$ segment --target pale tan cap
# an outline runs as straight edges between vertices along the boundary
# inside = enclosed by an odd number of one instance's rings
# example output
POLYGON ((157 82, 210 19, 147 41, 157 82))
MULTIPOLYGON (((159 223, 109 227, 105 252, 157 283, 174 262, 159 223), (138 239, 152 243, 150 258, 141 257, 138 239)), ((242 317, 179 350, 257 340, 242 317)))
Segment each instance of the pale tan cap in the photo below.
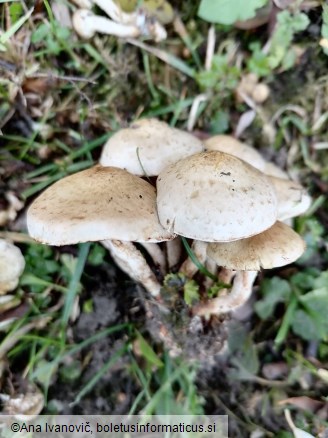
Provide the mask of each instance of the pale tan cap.
POLYGON ((16 288, 18 284, 20 277, 25 267, 25 261, 20 249, 13 244, 5 240, 0 239, 0 295, 1 295, 16 288))
POLYGON ((303 253, 305 249, 305 243, 301 237, 291 228, 285 224, 278 221, 272 227, 265 231, 252 237, 231 242, 213 243, 209 243, 207 249, 207 255, 219 265, 225 268, 235 270, 260 270, 261 268, 268 269, 283 266, 291 263, 298 259, 303 253))
POLYGON ((265 165, 264 169, 262 170, 265 174, 279 178, 285 179, 289 179, 289 177, 287 173, 275 164, 270 162, 266 162, 265 165))
POLYGON ((284 220, 295 217, 304 213, 307 211, 311 204, 312 200, 311 198, 302 185, 296 182, 289 180, 272 176, 268 176, 275 189, 277 197, 278 203, 278 220, 284 220))
POLYGON ((128 241, 139 241, 158 242, 172 239, 174 235, 164 230, 158 220, 156 208, 156 197, 155 188, 147 182, 136 176, 130 174, 124 170, 113 167, 106 167, 96 166, 94 167, 66 177, 54 184, 43 192, 33 203, 27 213, 27 225, 30 235, 38 241, 52 245, 63 245, 89 241, 97 241, 109 239, 114 239, 128 241))
POLYGON ((128 128, 120 130, 109 139, 103 148, 100 160, 101 166, 114 166, 125 169, 131 173, 141 176, 157 176, 165 167, 190 155, 203 151, 204 147, 201 141, 189 133, 183 131, 172 127, 165 123, 156 119, 144 119, 135 122, 128 128))
POLYGON ((273 225, 277 217, 277 201, 273 186, 265 175, 250 165, 231 155, 216 151, 208 151, 191 156, 168 167, 160 174, 157 180, 157 196, 158 212, 161 224, 170 232, 194 239, 206 241, 230 241, 248 237, 261 232, 273 225))
POLYGON ((264 171, 265 165, 266 167, 266 162, 259 152, 255 149, 247 144, 243 143, 231 136, 227 135, 216 135, 204 141, 205 150, 214 151, 218 151, 230 154, 246 162, 259 170, 264 171))

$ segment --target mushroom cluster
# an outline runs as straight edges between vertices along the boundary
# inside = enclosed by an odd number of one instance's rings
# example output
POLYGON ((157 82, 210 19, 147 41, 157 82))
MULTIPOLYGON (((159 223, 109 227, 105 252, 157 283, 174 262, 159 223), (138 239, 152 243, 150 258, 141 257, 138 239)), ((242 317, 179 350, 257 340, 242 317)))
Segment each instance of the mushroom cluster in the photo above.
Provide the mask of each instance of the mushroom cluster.
POLYGON ((199 302, 193 309, 193 315, 208 315, 228 312, 242 305, 248 298, 258 271, 288 264, 300 257, 305 247, 303 240, 285 221, 306 211, 312 201, 300 184, 290 180, 286 174, 271 163, 267 163, 256 150, 228 136, 216 136, 202 142, 191 134, 175 128, 155 119, 143 119, 114 134, 104 146, 99 164, 94 167, 63 178, 44 191, 28 209, 27 224, 30 235, 38 241, 51 245, 64 245, 90 241, 99 241, 108 248, 119 267, 156 297, 160 296, 161 278, 175 267, 191 278, 197 273, 197 266, 188 258, 181 263, 182 253, 180 236, 191 240, 194 254, 218 280, 231 283, 231 290, 225 290, 217 297, 199 302), (154 274, 154 265, 158 268, 160 276, 154 274), (153 260, 152 267, 146 260, 153 260), (145 257, 145 250, 151 257, 145 257))

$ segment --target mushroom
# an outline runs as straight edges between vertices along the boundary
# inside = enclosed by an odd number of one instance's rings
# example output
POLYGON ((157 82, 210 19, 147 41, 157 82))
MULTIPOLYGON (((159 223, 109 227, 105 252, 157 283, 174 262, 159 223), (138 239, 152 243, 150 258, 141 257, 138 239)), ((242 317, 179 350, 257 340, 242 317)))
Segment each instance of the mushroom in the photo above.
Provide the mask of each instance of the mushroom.
POLYGON ((218 314, 227 313, 238 308, 246 302, 251 295, 252 291, 252 287, 257 275, 258 271, 239 271, 235 273, 232 286, 231 291, 222 290, 219 296, 210 300, 205 303, 200 303, 194 307, 193 312, 195 315, 204 316, 208 316, 212 314, 218 314))
POLYGON ((311 197, 307 193, 303 186, 296 182, 292 181, 288 179, 279 178, 274 176, 268 176, 275 189, 278 202, 278 219, 282 221, 291 218, 295 217, 304 213, 307 211, 311 204, 311 197))
MULTIPOLYGON (((156 10, 152 11, 148 4, 143 4, 141 8, 137 8, 134 12, 124 12, 114 0, 92 0, 98 6, 111 18, 118 23, 125 25, 133 25, 137 27, 140 35, 151 37, 157 42, 164 40, 167 36, 167 32, 161 23, 167 24, 168 20, 161 20, 163 14, 156 14, 156 10)), ((166 4, 162 4, 159 9, 163 13, 165 8, 166 4)), ((173 10, 166 18, 171 18, 173 14, 173 10)))
POLYGON ((36 240, 51 245, 64 245, 90 241, 103 241, 114 240, 112 244, 105 242, 105 246, 109 247, 114 259, 129 276, 142 283, 151 294, 157 295, 160 289, 160 285, 145 260, 131 242, 157 242, 169 240, 175 237, 172 233, 165 231, 159 223, 156 208, 156 195, 154 187, 147 182, 119 168, 96 166, 66 177, 52 185, 39 196, 30 207, 27 213, 27 225, 30 235, 36 240), (121 245, 119 241, 125 241, 121 245))
POLYGON ((154 119, 143 119, 131 124, 127 129, 122 129, 115 133, 107 142, 103 148, 100 160, 101 166, 114 166, 123 168, 135 175, 144 176, 156 176, 166 167, 186 157, 202 151, 204 148, 202 142, 192 135, 179 129, 173 128, 164 122, 154 119))
POLYGON ((248 164, 231 155, 216 151, 209 151, 193 155, 165 168, 159 175, 157 181, 157 201, 159 220, 163 227, 169 231, 193 239, 205 241, 229 241, 249 237, 264 231, 275 223, 277 216, 277 202, 274 188, 266 176, 248 164))
POLYGON ((264 167, 263 172, 269 176, 272 176, 284 179, 289 179, 289 177, 287 173, 279 167, 273 163, 269 162, 266 162, 264 167))
POLYGON ((283 266, 293 262, 299 258, 303 253, 305 249, 305 242, 294 230, 284 223, 277 221, 271 228, 261 233, 251 237, 231 242, 223 242, 209 243, 207 247, 207 255, 217 263, 218 265, 231 270, 247 270, 258 271, 262 268, 267 269, 283 266))
POLYGON ((19 248, 14 245, 6 240, 0 239, 0 295, 2 295, 9 291, 13 290, 18 286, 19 278, 24 270, 25 266, 25 261, 23 256, 19 248))
MULTIPOLYGON (((228 242, 252 236, 263 232, 275 223, 277 215, 277 202, 274 189, 269 180, 263 173, 236 157, 217 151, 208 151, 191 156, 168 167, 159 175, 157 182, 158 195, 157 200, 160 221, 164 228, 177 234, 194 239, 193 248, 202 262, 206 264, 206 248, 209 242, 228 242)), ((195 312, 200 315, 217 311, 226 312, 242 304, 245 297, 250 295, 252 287, 256 274, 245 274, 237 272, 232 288, 227 296, 216 298, 208 304, 202 304, 196 307, 195 312)), ((181 268, 187 275, 192 276, 197 270, 189 258, 181 268)), ((214 270, 211 263, 210 269, 214 270)))
POLYGON ((131 12, 129 13, 123 12, 121 8, 112 0, 92 0, 94 4, 95 4, 100 8, 113 20, 119 23, 132 25, 137 23, 138 19, 138 15, 137 12, 131 12))
POLYGON ((152 16, 148 17, 146 13, 142 8, 130 13, 123 12, 119 6, 112 0, 94 0, 90 1, 80 0, 73 1, 83 9, 76 10, 73 16, 73 27, 80 36, 84 38, 91 38, 97 32, 113 35, 125 38, 134 38, 141 35, 151 37, 157 42, 165 39, 167 36, 166 30, 156 18, 152 16), (99 6, 112 20, 101 16, 95 15, 90 11, 92 4, 99 6))
MULTIPOLYGON (((157 200, 160 221, 164 228, 177 234, 194 239, 193 248, 202 263, 206 262, 206 252, 207 242, 223 241, 232 241, 252 236, 268 229, 276 221, 277 213, 277 202, 273 187, 266 176, 248 164, 231 155, 216 151, 208 151, 191 156, 170 166, 160 173, 157 182, 158 195, 157 200)), ((251 279, 244 275, 239 282, 240 273, 238 274, 233 286, 231 298, 227 299, 227 309, 231 310, 233 304, 242 303, 239 296, 241 284, 251 284, 251 279)), ((191 277, 197 270, 191 259, 187 259, 182 266, 182 271, 191 277)), ((215 270, 210 266, 211 271, 215 270)))
POLYGON ((176 268, 179 264, 181 256, 182 250, 182 243, 180 238, 178 237, 177 237, 174 239, 166 242, 166 252, 167 266, 169 271, 176 268))
POLYGON ((293 181, 289 180, 287 173, 274 164, 266 161, 255 149, 247 145, 228 135, 217 135, 206 140, 204 143, 206 150, 215 150, 231 154, 250 164, 270 177, 270 179, 276 190, 278 201, 278 219, 283 220, 296 216, 305 212, 309 207, 311 203, 311 199, 307 194, 304 188, 299 184, 293 181))
POLYGON ((230 154, 250 164, 254 167, 259 170, 264 171, 266 164, 265 160, 257 150, 250 146, 246 144, 241 142, 233 137, 228 135, 216 135, 204 141, 205 150, 212 151, 218 151, 230 154))
POLYGON ((106 34, 113 35, 124 38, 133 38, 139 36, 140 32, 137 26, 133 25, 121 24, 104 17, 93 14, 89 9, 79 9, 74 12, 72 19, 73 26, 76 32, 83 38, 87 39, 91 38, 98 32, 106 34))
POLYGON ((225 275, 237 271, 229 295, 222 294, 218 297, 198 305, 193 311, 199 315, 205 315, 223 313, 234 310, 244 304, 250 296, 252 291, 252 286, 258 271, 262 268, 266 269, 283 266, 293 262, 299 258, 303 253, 305 249, 305 243, 300 236, 287 225, 278 221, 269 229, 261 233, 251 237, 231 242, 221 242, 209 243, 207 247, 207 255, 220 266, 224 268, 225 275))
MULTIPOLYGON (((194 153, 202 151, 203 147, 202 143, 195 137, 190 134, 178 129, 172 128, 164 122, 154 119, 143 119, 133 123, 127 128, 119 130, 106 143, 103 148, 100 160, 101 166, 114 166, 125 169, 134 175, 145 176, 157 176, 160 171, 168 165, 194 153)), ((161 267, 162 273, 165 273, 165 267, 166 261, 163 253, 156 244, 142 244, 155 262, 161 267)), ((176 244, 169 244, 170 250, 167 251, 172 259, 178 259, 180 254, 176 244), (173 254, 173 246, 177 252, 175 256, 173 254)), ((171 265, 172 260, 166 264, 171 265)))

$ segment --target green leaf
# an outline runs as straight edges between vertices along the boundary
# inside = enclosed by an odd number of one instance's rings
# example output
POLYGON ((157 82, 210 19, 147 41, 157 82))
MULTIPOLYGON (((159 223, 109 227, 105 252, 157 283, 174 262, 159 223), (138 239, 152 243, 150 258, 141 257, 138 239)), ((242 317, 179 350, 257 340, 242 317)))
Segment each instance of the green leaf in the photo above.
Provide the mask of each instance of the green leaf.
POLYGON ((310 22, 310 21, 306 14, 300 12, 293 14, 286 10, 277 13, 277 23, 272 37, 268 56, 271 69, 276 68, 281 65, 285 69, 287 69, 294 65, 294 62, 296 58, 290 46, 293 40, 294 34, 298 32, 306 29, 310 22))
POLYGON ((293 286, 302 291, 308 291, 315 288, 320 287, 320 286, 315 287, 315 280, 314 275, 316 274, 310 271, 306 270, 305 271, 296 273, 296 274, 292 276, 290 281, 291 281, 292 286, 293 286))
POLYGON ((212 120, 211 118, 210 127, 210 131, 212 135, 221 134, 228 131, 229 127, 229 113, 221 110, 220 110, 215 113, 214 114, 212 120))
POLYGON ((217 23, 229 25, 239 20, 242 21, 252 18, 256 15, 256 10, 264 6, 267 2, 267 0, 247 0, 249 1, 241 0, 202 0, 198 10, 198 16, 203 19, 212 23, 217 23))
POLYGON ((184 274, 180 273, 170 273, 165 276, 163 283, 164 286, 169 289, 174 289, 178 290, 182 288, 186 280, 186 276, 184 274))
POLYGON ((146 340, 141 334, 141 333, 137 331, 136 330, 137 338, 139 345, 140 351, 143 357, 152 365, 154 365, 158 368, 160 368, 164 366, 163 362, 159 359, 157 355, 154 351, 150 345, 146 340))
POLYGON ((197 82, 202 90, 206 90, 211 89, 221 96, 226 95, 234 91, 238 83, 240 75, 240 71, 238 67, 229 64, 229 60, 227 55, 214 55, 212 61, 211 69, 207 70, 199 71, 195 76, 197 82))
POLYGON ((19 2, 15 2, 11 4, 9 8, 11 21, 12 23, 16 22, 23 13, 24 11, 22 4, 19 2))
POLYGON ((58 368, 58 364, 41 359, 42 360, 39 360, 35 367, 34 372, 34 378, 41 384, 46 387, 48 387, 55 373, 57 372, 58 368))
MULTIPOLYGON (((313 287, 314 285, 314 289, 318 289, 326 287, 328 287, 328 270, 323 272, 314 280, 313 287)), ((327 295, 327 299, 328 301, 328 297, 327 295)))
POLYGON ((259 76, 268 76, 271 72, 271 68, 269 64, 269 59, 265 53, 263 53, 261 46, 259 42, 254 42, 248 47, 252 51, 252 55, 247 62, 247 64, 249 71, 254 73, 259 76))
POLYGON ((327 319, 328 311, 328 283, 325 286, 308 293, 300 298, 301 303, 316 313, 318 317, 326 320, 328 325, 328 317, 327 319))
POLYGON ((289 283, 285 280, 283 280, 278 277, 274 277, 271 279, 266 279, 262 282, 261 291, 264 296, 264 298, 255 303, 255 310, 259 317, 263 319, 267 319, 269 317, 273 314, 277 304, 285 301, 289 298, 291 293, 291 289, 289 283))
POLYGON ((243 344, 238 356, 234 355, 231 359, 231 363, 237 368, 233 370, 230 370, 229 375, 230 380, 236 379, 241 380, 252 380, 253 376, 257 375, 259 371, 260 364, 257 351, 252 339, 250 336, 247 336, 243 344))
POLYGON ((89 263, 94 266, 98 266, 102 264, 105 256, 106 256, 106 252, 105 248, 97 244, 93 244, 89 253, 88 258, 88 263, 89 263))
POLYGON ((295 313, 295 317, 292 324, 293 331, 304 339, 309 340, 318 340, 328 338, 328 283, 324 287, 312 291, 304 295, 300 298, 300 303, 304 306, 304 310, 300 309, 295 313))
POLYGON ((184 288, 184 299, 186 303, 188 306, 192 306, 195 302, 199 301, 199 285, 193 280, 189 280, 185 283, 184 288))
POLYGON ((49 24, 45 23, 41 23, 35 30, 32 34, 31 38, 31 42, 35 44, 40 42, 44 40, 48 35, 51 30, 49 24))
POLYGON ((292 324, 292 331, 303 339, 310 341, 311 340, 319 340, 322 338, 321 334, 322 330, 321 326, 318 321, 313 318, 307 313, 303 310, 300 309, 295 312, 292 324))

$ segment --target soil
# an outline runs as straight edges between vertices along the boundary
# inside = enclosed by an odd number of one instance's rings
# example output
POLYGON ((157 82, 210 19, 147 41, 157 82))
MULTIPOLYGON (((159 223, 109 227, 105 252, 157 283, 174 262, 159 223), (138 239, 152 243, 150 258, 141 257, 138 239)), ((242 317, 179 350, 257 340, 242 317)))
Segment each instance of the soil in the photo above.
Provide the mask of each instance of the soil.
MULTIPOLYGON (((86 340, 105 328, 131 322, 144 336, 157 344, 160 350, 163 343, 173 357, 179 355, 189 361, 197 361, 203 371, 203 375, 200 380, 205 392, 207 392, 204 378, 206 373, 208 381, 217 374, 216 356, 221 350, 226 338, 226 320, 215 319, 206 323, 191 317, 187 312, 179 310, 169 317, 162 310, 162 306, 148 296, 142 288, 113 266, 106 263, 102 269, 87 267, 84 277, 84 292, 81 298, 80 306, 92 296, 93 312, 81 314, 71 328, 71 338, 76 343, 86 340), (183 319, 179 322, 175 317, 183 319)), ((49 389, 48 398, 48 410, 64 414, 127 414, 140 389, 129 373, 130 353, 124 354, 108 372, 104 374, 91 391, 77 403, 73 403, 78 393, 90 380, 115 354, 124 344, 127 339, 127 334, 124 330, 95 342, 82 353, 79 361, 86 364, 80 378, 72 382, 62 379, 60 371, 49 389)))

